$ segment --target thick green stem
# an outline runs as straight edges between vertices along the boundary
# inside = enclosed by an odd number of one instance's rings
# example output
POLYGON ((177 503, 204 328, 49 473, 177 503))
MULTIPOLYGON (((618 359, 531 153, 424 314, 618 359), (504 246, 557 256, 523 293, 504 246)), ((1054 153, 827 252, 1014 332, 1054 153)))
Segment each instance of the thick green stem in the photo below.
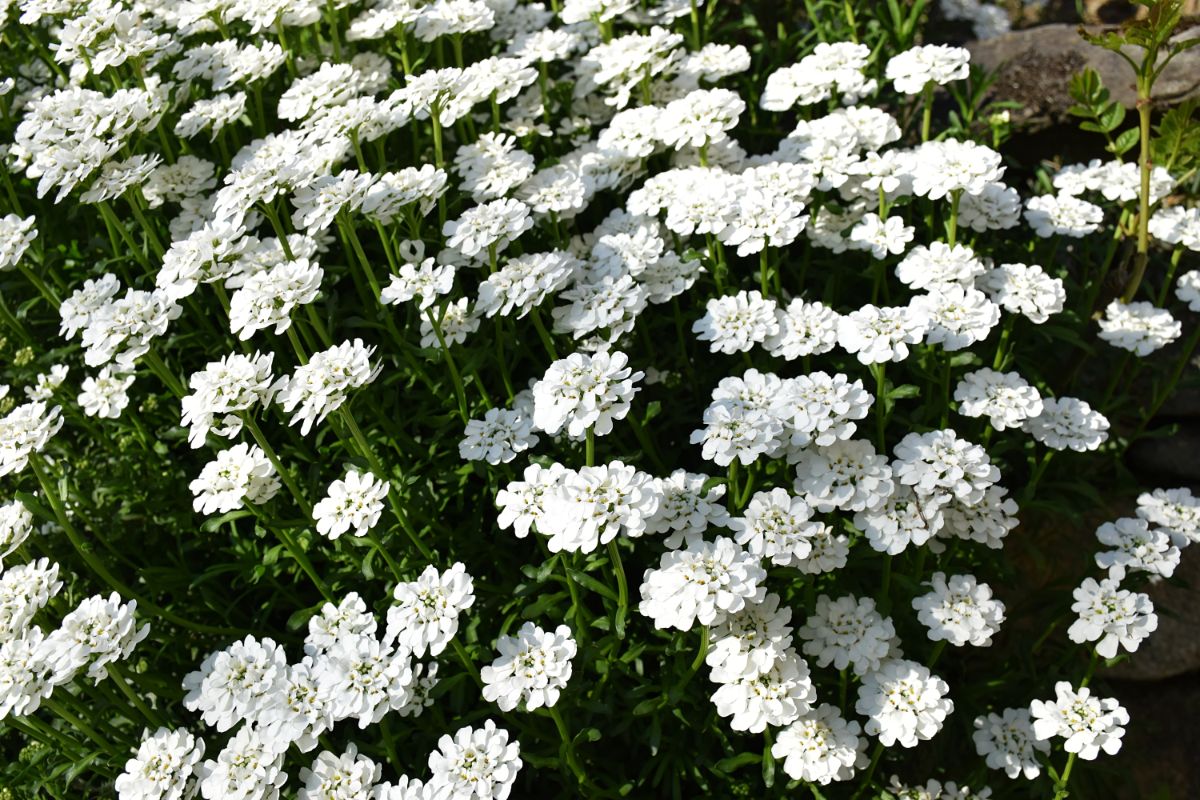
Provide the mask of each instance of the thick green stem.
POLYGON ((921 129, 921 138, 922 142, 929 141, 931 130, 934 84, 931 80, 924 85, 922 92, 922 103, 923 107, 921 129))
POLYGON ((1140 143, 1139 160, 1140 177, 1139 208, 1137 226, 1137 248, 1134 260, 1134 271, 1122 295, 1122 302, 1130 303, 1134 298, 1146 271, 1149 255, 1149 237, 1148 226, 1150 214, 1150 194, 1152 165, 1150 140, 1151 118, 1150 81, 1139 77, 1137 108, 1139 116, 1140 143))

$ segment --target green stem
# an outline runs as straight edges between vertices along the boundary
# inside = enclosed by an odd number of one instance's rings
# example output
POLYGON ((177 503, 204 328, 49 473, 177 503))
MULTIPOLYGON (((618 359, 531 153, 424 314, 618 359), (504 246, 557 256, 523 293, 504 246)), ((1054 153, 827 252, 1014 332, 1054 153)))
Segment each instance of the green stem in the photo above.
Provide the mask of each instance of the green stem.
POLYGON ((629 598, 629 590, 617 540, 615 538, 607 544, 611 567, 616 577, 618 588, 618 605, 614 625, 614 629, 618 640, 625 638, 625 626, 628 612, 629 598))
POLYGON ((587 776, 579 762, 568 728, 558 708, 552 706, 546 708, 547 713, 553 720, 561 738, 566 756, 566 762, 578 783, 582 786, 589 784, 587 776))
POLYGON ((1060 780, 1056 786, 1056 792, 1054 796, 1054 800, 1065 800, 1069 795, 1069 781, 1072 770, 1077 757, 1077 753, 1069 753, 1066 764, 1060 776, 1060 780))
POLYGON ((886 454, 886 438, 885 433, 887 421, 887 412, 885 399, 886 389, 886 362, 869 365, 870 369, 875 378, 876 388, 875 394, 876 416, 877 423, 876 440, 877 452, 881 455, 886 454))
POLYGON ((112 681, 130 701, 147 722, 155 726, 167 726, 166 722, 159 713, 151 709, 132 687, 130 686, 123 669, 119 662, 113 661, 107 667, 108 674, 112 681))
POLYGON ((442 332, 440 322, 434 314, 432 308, 427 308, 426 314, 443 354, 454 385, 459 412, 464 424, 470 420, 462 379, 454 358, 447 345, 442 332))
POLYGON ((564 552, 560 551, 557 556, 560 565, 570 594, 572 604, 571 611, 575 621, 575 635, 581 645, 587 641, 587 631, 588 623, 586 611, 581 601, 579 590, 574 579, 570 573, 570 568, 568 564, 568 555, 564 552))
POLYGON ((534 326, 546 352, 552 360, 559 360, 553 341, 550 334, 545 325, 541 315, 540 309, 533 307, 530 313, 534 326))
POLYGON ((1134 271, 1122 295, 1122 301, 1127 304, 1133 301, 1146 270, 1149 256, 1149 239, 1148 226, 1150 214, 1150 189, 1152 169, 1150 143, 1151 115, 1150 81, 1139 76, 1137 107, 1139 118, 1140 144, 1139 157, 1140 180, 1138 221, 1137 230, 1137 248, 1134 260, 1134 271))
POLYGON ((242 411, 241 416, 245 425, 258 445, 264 452, 306 518, 312 520, 312 507, 303 494, 291 475, 290 471, 284 466, 268 440, 251 413, 242 411))
POLYGON ((66 722, 81 731, 91 739, 100 747, 111 754, 120 754, 116 743, 96 732, 88 723, 68 709, 61 703, 53 697, 47 697, 42 700, 43 705, 53 711, 66 722))
POLYGON ((484 686, 478 670, 469 654, 456 636, 450 640, 451 646, 473 680, 480 689, 484 686))
POLYGON ((923 143, 929 141, 931 130, 932 112, 934 88, 934 81, 928 81, 922 89, 922 103, 923 107, 921 129, 921 139, 923 143))

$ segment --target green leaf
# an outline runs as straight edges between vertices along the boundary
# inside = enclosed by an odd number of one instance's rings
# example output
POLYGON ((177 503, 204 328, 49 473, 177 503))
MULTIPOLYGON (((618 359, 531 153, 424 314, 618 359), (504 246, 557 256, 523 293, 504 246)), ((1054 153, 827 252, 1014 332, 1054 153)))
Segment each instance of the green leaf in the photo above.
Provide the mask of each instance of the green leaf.
POLYGON ((252 512, 246 509, 241 509, 229 512, 218 517, 205 520, 201 525, 201 530, 210 533, 219 530, 225 523, 245 517, 254 515, 252 512))
POLYGON ((297 610, 288 617, 286 624, 288 631, 295 631, 305 626, 308 622, 321 608, 321 603, 310 607, 297 610))
POLYGON ((747 752, 719 760, 712 766, 716 771, 724 773, 730 773, 742 767, 761 762, 762 756, 758 753, 747 752))
POLYGON ((581 571, 568 568, 567 572, 571 578, 581 585, 596 593, 601 595, 612 601, 616 602, 618 598, 617 592, 591 576, 581 571))
POLYGON ((889 400, 905 399, 919 396, 921 391, 919 386, 912 384, 903 384, 905 385, 896 386, 889 390, 886 395, 889 400))
POLYGON ((1132 128, 1121 133, 1109 148, 1110 151, 1117 155, 1124 155, 1138 143, 1140 136, 1140 131, 1136 128, 1132 128))
POLYGON ((1119 127, 1124 120, 1126 112, 1124 106, 1116 102, 1112 102, 1101 110, 1099 115, 1100 123, 1106 132, 1110 132, 1119 127))

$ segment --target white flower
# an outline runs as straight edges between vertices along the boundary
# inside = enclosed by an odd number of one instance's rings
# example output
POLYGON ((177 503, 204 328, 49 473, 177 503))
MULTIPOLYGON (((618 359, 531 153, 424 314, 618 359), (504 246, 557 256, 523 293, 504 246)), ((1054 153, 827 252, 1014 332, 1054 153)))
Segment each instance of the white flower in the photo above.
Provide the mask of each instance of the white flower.
POLYGON ((978 754, 984 758, 988 767, 992 769, 1003 770, 1011 780, 1023 775, 1026 780, 1035 780, 1041 773, 1042 767, 1038 756, 1050 753, 1049 742, 1038 739, 1034 734, 1032 716, 1027 708, 1006 708, 1001 714, 991 713, 974 719, 975 730, 973 738, 978 754))
POLYGON ((991 463, 984 448, 962 439, 951 428, 922 434, 908 433, 894 448, 896 459, 892 465, 892 471, 899 484, 912 486, 919 495, 931 497, 940 505, 954 496, 969 506, 980 502, 988 488, 1000 479, 1000 470, 991 463))
POLYGON ((333 720, 356 719, 360 729, 365 729, 381 720, 389 711, 404 708, 412 701, 414 680, 409 651, 403 646, 395 647, 370 635, 341 637, 325 656, 315 661, 315 678, 333 720))
POLYGON ((393 305, 403 303, 419 297, 418 310, 423 312, 432 307, 440 296, 447 294, 452 290, 456 267, 449 265, 435 266, 434 258, 427 258, 418 265, 407 263, 400 266, 399 273, 391 276, 389 284, 380 291, 380 302, 385 305, 393 305))
POLYGON ((1044 398, 1042 413, 1023 422, 1022 429, 1030 434, 1038 441, 1055 450, 1071 449, 1080 452, 1098 449, 1107 439, 1110 423, 1104 415, 1092 409, 1087 402, 1074 398, 1044 398))
POLYGON ((896 91, 906 94, 919 94, 928 83, 944 84, 968 77, 970 54, 965 48, 942 45, 926 45, 911 48, 891 57, 887 63, 885 72, 888 80, 893 81, 896 91))
POLYGON ((1037 389, 1030 385, 1016 372, 1002 373, 989 368, 982 368, 963 375, 954 392, 954 399, 958 403, 957 412, 965 416, 974 417, 988 416, 991 427, 998 431, 1020 427, 1025 420, 1039 415, 1043 408, 1042 398, 1037 389))
POLYGON ((576 353, 552 363, 545 376, 533 386, 534 403, 533 422, 537 428, 551 434, 558 433, 565 425, 568 435, 579 438, 590 428, 598 435, 605 435, 611 432, 614 420, 623 419, 629 412, 631 399, 638 390, 633 385, 644 377, 644 373, 628 368, 628 358, 624 353, 617 351, 612 353, 601 352, 591 356, 583 353, 576 353))
POLYGON ((41 453, 50 440, 61 428, 63 423, 60 406, 47 407, 45 402, 34 401, 16 407, 0 420, 0 477, 21 472, 26 466, 31 455, 41 453))
POLYGON ((437 312, 430 310, 420 318, 421 347, 433 349, 464 342, 468 334, 473 333, 479 329, 479 317, 469 309, 470 300, 466 296, 455 301, 445 303, 437 312))
POLYGON ((129 402, 127 391, 136 378, 132 373, 106 366, 94 377, 85 378, 81 386, 82 391, 78 396, 77 401, 86 415, 109 419, 119 418, 129 402))
POLYGON ((193 504, 195 511, 202 514, 223 513, 242 507, 246 501, 260 506, 275 496, 282 487, 274 467, 260 447, 241 443, 218 453, 216 459, 207 463, 199 476, 188 485, 195 497, 193 504))
POLYGON ((524 202, 509 198, 502 198, 467 209, 458 220, 447 221, 443 227, 443 234, 447 237, 446 246, 457 250, 468 258, 479 256, 482 252, 485 259, 489 250, 502 251, 513 241, 534 225, 529 215, 530 209, 524 202))
POLYGON ((34 239, 39 235, 35 227, 36 220, 34 216, 23 218, 16 214, 10 213, 0 218, 0 271, 9 270, 16 266, 34 239))
POLYGON ((1040 324, 1063 309, 1066 295, 1062 280, 1050 277, 1040 266, 1015 263, 1000 265, 981 276, 977 281, 978 287, 987 293, 993 301, 1009 312, 1022 314, 1036 324, 1040 324))
POLYGON ((1046 238, 1057 234, 1074 238, 1082 238, 1098 230, 1103 219, 1103 212, 1100 207, 1078 198, 1060 193, 1056 195, 1044 195, 1031 198, 1026 202, 1024 215, 1026 220, 1034 229, 1037 235, 1046 238))
POLYGON ((62 588, 63 584, 59 577, 59 566, 44 557, 37 560, 12 567, 0 574, 0 642, 17 638, 28 629, 34 618, 62 588))
POLYGON ((733 353, 750 350, 754 344, 762 343, 779 333, 779 323, 775 316, 777 305, 773 299, 766 298, 757 290, 747 292, 743 290, 735 295, 709 299, 706 304, 706 314, 693 323, 692 330, 700 341, 708 341, 711 352, 733 353))
POLYGON ((428 761, 432 776, 429 783, 434 795, 452 800, 507 800, 522 764, 519 743, 515 741, 509 742, 509 733, 488 719, 481 728, 462 727, 453 736, 445 735, 438 740, 438 749, 430 754, 428 761))
POLYGON ((560 464, 556 463, 549 468, 545 468, 538 464, 532 464, 526 467, 523 474, 524 480, 511 482, 497 493, 496 505, 500 510, 496 524, 501 528, 512 527, 516 538, 526 538, 533 524, 539 523, 545 511, 546 503, 559 486, 568 470, 560 464))
MULTIPOLYGON (((1200 312, 1200 270, 1191 270, 1177 277, 1175 284, 1175 296, 1181 302, 1187 304, 1188 309, 1193 312, 1200 312)), ((1200 249, 1200 238, 1198 238, 1196 249, 1200 249)))
POLYGON ((869 762, 866 752, 867 740, 859 736, 861 728, 858 722, 844 720, 835 706, 823 704, 813 709, 779 733, 770 753, 777 759, 781 759, 784 771, 791 779, 827 785, 832 782, 850 780, 858 770, 865 768, 869 762))
POLYGON ((845 374, 839 373, 832 376, 819 370, 805 375, 800 375, 788 382, 784 397, 777 399, 776 411, 790 418, 790 443, 793 447, 810 445, 829 446, 838 441, 850 439, 857 430, 857 421, 866 418, 875 400, 863 387, 862 381, 858 379, 851 382, 845 374))
POLYGON ((818 598, 814 612, 798 631, 799 636, 805 640, 803 654, 815 657, 820 668, 832 665, 839 670, 851 668, 856 675, 862 676, 879 669, 882 662, 895 654, 898 643, 891 619, 880 615, 875 609, 875 601, 870 598, 857 598, 849 594, 832 601, 827 595, 822 594, 818 598))
POLYGON ((912 307, 878 307, 869 304, 839 319, 838 344, 848 352, 856 355, 860 362, 867 365, 905 360, 909 354, 909 346, 922 342, 931 325, 931 320, 919 309, 912 307))
POLYGON ((913 151, 910 170, 913 194, 935 200, 949 196, 956 192, 963 192, 968 196, 980 193, 1002 178, 1005 170, 999 153, 985 146, 969 140, 946 139, 924 142, 913 151))
POLYGON ((985 339, 999 322, 1000 310, 983 292, 957 284, 947 284, 932 289, 928 294, 915 296, 910 302, 910 307, 929 319, 930 325, 925 340, 927 344, 941 344, 946 351, 961 350, 985 339))
POLYGON ((230 299, 229 319, 231 332, 243 340, 248 340, 257 331, 272 328, 275 334, 283 334, 292 324, 291 314, 296 308, 313 302, 319 293, 324 273, 318 264, 304 257, 293 261, 284 261, 269 269, 252 274, 230 299))
POLYGON ((780 597, 768 592, 761 602, 747 605, 739 612, 725 615, 724 619, 714 625, 710 634, 711 644, 705 660, 710 669, 711 679, 717 683, 727 683, 744 678, 751 678, 768 671, 790 647, 792 641, 791 610, 788 606, 780 607, 780 597))
POLYGON ((970 505, 957 500, 952 501, 943 507, 941 516, 944 523, 940 534, 944 536, 955 536, 961 539, 982 543, 993 549, 1002 549, 1004 537, 1020 523, 1016 516, 1019 510, 1017 503, 1007 496, 1007 489, 996 484, 988 488, 980 502, 970 505))
POLYGON ((1068 637, 1075 643, 1096 642, 1095 652, 1106 659, 1115 657, 1120 647, 1134 653, 1142 641, 1158 628, 1158 619, 1148 595, 1121 589, 1116 579, 1108 578, 1098 582, 1091 578, 1086 578, 1073 594, 1076 602, 1070 608, 1080 616, 1068 629, 1068 637))
POLYGON ((1099 337, 1116 347, 1130 351, 1139 356, 1144 356, 1162 348, 1179 338, 1182 332, 1182 323, 1172 317, 1169 311, 1158 308, 1150 302, 1142 301, 1126 304, 1114 299, 1106 308, 1104 317, 1099 320, 1100 332, 1099 337))
POLYGON ((657 510, 659 499, 657 481, 651 476, 619 461, 582 469, 565 473, 555 490, 545 503, 544 512, 539 521, 539 532, 550 537, 547 546, 551 552, 565 551, 590 553, 600 545, 607 545, 621 533, 628 537, 639 537, 645 532, 646 522, 657 510))
POLYGON ((126 762, 123 773, 116 778, 115 787, 119 800, 184 800, 193 794, 195 777, 198 765, 204 754, 204 743, 182 728, 173 730, 161 727, 152 733, 148 730, 144 731, 137 753, 126 762))
POLYGON ((726 614, 740 612, 748 600, 754 603, 765 591, 758 584, 767 577, 756 558, 741 549, 729 538, 719 536, 712 544, 697 538, 687 543, 684 549, 663 553, 658 569, 647 569, 643 577, 639 611, 654 621, 657 629, 673 628, 687 631, 698 621, 703 625, 713 625, 726 614))
POLYGON ((894 491, 893 472, 885 456, 876 453, 873 444, 864 440, 850 439, 836 442, 826 447, 809 447, 796 454, 796 476, 793 489, 818 511, 827 512, 836 509, 860 511, 877 507, 894 491))
POLYGON ((523 702, 526 711, 554 706, 572 675, 572 661, 578 649, 569 626, 559 625, 551 634, 530 621, 526 621, 515 636, 500 636, 497 641, 498 658, 480 670, 480 676, 484 684, 482 693, 485 700, 496 703, 502 711, 511 711, 523 702))
POLYGON ((1170 531, 1178 546, 1182 547, 1189 543, 1200 541, 1200 499, 1194 497, 1190 489, 1185 487, 1172 489, 1156 489, 1151 492, 1141 494, 1137 501, 1137 516, 1153 524, 1161 526, 1170 531))
POLYGON ((182 685, 186 692, 183 704, 188 710, 200 712, 204 722, 222 732, 229 730, 244 720, 254 721, 266 708, 273 705, 287 675, 288 665, 284 649, 267 637, 260 641, 249 635, 243 640, 235 642, 224 650, 216 651, 206 657, 198 670, 185 675, 182 685))
POLYGON ((138 625, 135 618, 136 601, 122 602, 120 594, 113 592, 109 596, 95 595, 84 600, 63 618, 59 628, 46 638, 47 645, 55 649, 59 659, 69 663, 63 668, 72 671, 88 666, 87 675, 97 682, 107 677, 107 665, 128 659, 134 649, 150 632, 150 624, 138 625))
POLYGON ((495 408, 489 408, 482 419, 470 419, 465 426, 464 437, 459 444, 459 456, 467 461, 482 460, 490 464, 510 463, 518 454, 538 444, 539 437, 532 433, 533 420, 522 410, 495 408))
POLYGON ((396 641, 419 658, 427 651, 435 656, 442 652, 457 632, 459 613, 473 605, 475 598, 471 576, 466 573, 464 565, 457 562, 444 572, 440 572, 432 565, 427 566, 416 581, 398 583, 392 592, 396 603, 387 611, 387 630, 384 642, 396 641))
POLYGON ((862 218, 850 231, 847 246, 854 249, 870 251, 875 259, 883 259, 890 255, 900 255, 914 238, 915 228, 904 224, 903 218, 896 216, 889 216, 886 220, 882 220, 877 213, 866 213, 862 218))
POLYGON ((899 485, 881 504, 858 511, 854 517, 854 524, 864 532, 872 549, 892 555, 900 554, 911 544, 917 546, 927 543, 942 530, 944 523, 941 504, 936 497, 919 494, 909 486, 899 485))
POLYGON ((667 146, 678 150, 687 146, 700 147, 725 140, 727 136, 727 131, 736 126, 739 117, 745 109, 745 103, 738 94, 727 89, 699 89, 667 104, 659 116, 656 125, 656 136, 667 146))
POLYGON ((355 537, 365 536, 377 523, 384 507, 383 501, 390 489, 389 482, 378 479, 371 473, 363 473, 351 468, 344 479, 335 481, 330 486, 326 497, 313 506, 313 516, 318 532, 334 541, 353 527, 355 537))
POLYGON ((677 469, 669 477, 658 480, 659 502, 657 510, 644 520, 646 534, 669 533, 666 544, 670 548, 678 547, 685 538, 704 533, 710 527, 728 527, 729 515, 724 505, 720 503, 726 492, 726 486, 722 484, 711 485, 706 491, 703 486, 710 480, 708 475, 677 469))
POLYGON ((1019 193, 1014 189, 998 182, 988 182, 978 194, 963 194, 960 199, 958 224, 980 233, 990 230, 1000 230, 1011 229, 1019 224, 1022 208, 1019 193))
POLYGON ((314 354, 306 365, 299 366, 291 377, 284 376, 278 380, 273 388, 278 391, 278 402, 292 416, 291 423, 301 422, 301 433, 307 435, 314 423, 319 423, 329 414, 341 407, 348 397, 348 390, 370 384, 378 375, 382 366, 371 367, 370 359, 376 348, 365 346, 359 338, 314 354))
POLYGON ((772 356, 783 358, 790 361, 802 356, 818 355, 832 350, 837 345, 838 312, 818 301, 808 302, 801 298, 794 298, 784 310, 778 308, 775 313, 779 332, 767 337, 764 344, 772 356))
POLYGON ((206 800, 275 800, 279 795, 279 788, 287 781, 287 774, 282 771, 285 753, 276 749, 273 743, 252 726, 247 725, 240 728, 214 760, 207 760, 199 767, 203 778, 200 785, 201 796, 206 800))
POLYGON ((322 606, 320 612, 310 618, 308 624, 308 634, 305 638, 305 653, 313 657, 331 651, 339 641, 365 635, 375 636, 377 628, 377 621, 357 592, 349 592, 337 606, 328 601, 322 606))
POLYGON ((775 414, 748 402, 734 399, 713 401, 705 410, 703 417, 704 428, 693 430, 690 439, 691 444, 702 444, 702 457, 723 467, 728 466, 735 458, 743 464, 750 464, 761 455, 775 451, 783 444, 781 437, 784 431, 784 424, 775 414))
POLYGON ((1095 760, 1101 751, 1113 756, 1119 751, 1125 730, 1122 726, 1129 723, 1129 713, 1113 698, 1099 698, 1092 696, 1089 688, 1083 686, 1076 692, 1066 680, 1055 683, 1056 698, 1051 701, 1034 700, 1030 707, 1033 720, 1033 731, 1038 740, 1046 740, 1059 735, 1065 739, 1064 748, 1068 753, 1077 753, 1082 760, 1095 760))
POLYGON ((711 696, 720 717, 731 717, 730 726, 733 730, 760 733, 769 725, 776 727, 789 724, 809 711, 816 698, 816 693, 809 676, 808 666, 794 651, 787 649, 766 671, 754 676, 743 676, 722 684, 711 696))
POLYGON ((1168 530, 1150 528, 1147 521, 1137 517, 1120 519, 1102 524, 1095 533, 1099 542, 1115 549, 1098 552, 1095 557, 1098 566, 1108 570, 1109 577, 1119 581, 1124 579, 1127 570, 1151 573, 1151 581, 1161 577, 1171 577, 1182 556, 1178 547, 1172 543, 1172 537, 1168 530))
POLYGON ((961 284, 969 287, 976 278, 985 272, 986 268, 970 248, 963 245, 950 246, 941 242, 935 242, 927 246, 918 246, 909 251, 896 267, 896 275, 899 280, 914 290, 928 290, 948 284, 961 284))
POLYGON ((3 568, 3 559, 12 554, 26 539, 33 529, 33 519, 32 512, 19 500, 14 500, 0 506, 0 572, 3 568))
POLYGON ((807 539, 813 526, 808 522, 813 512, 801 498, 791 496, 785 489, 777 488, 767 492, 756 493, 745 510, 743 516, 729 521, 729 527, 734 531, 737 543, 748 549, 750 553, 761 558, 769 559, 773 565, 785 566, 807 558, 812 548, 807 539))
POLYGON ((887 747, 898 744, 903 747, 915 747, 920 741, 932 738, 941 728, 946 716, 954 710, 954 703, 947 696, 949 688, 945 681, 931 673, 925 666, 903 659, 892 659, 881 664, 877 670, 866 675, 859 688, 855 711, 870 718, 865 727, 866 733, 878 736, 880 743, 887 747))
POLYGON ((203 370, 193 373, 188 381, 192 392, 181 399, 181 424, 189 427, 189 444, 194 448, 201 448, 209 432, 227 438, 235 437, 244 426, 240 412, 248 411, 258 404, 267 405, 272 397, 272 368, 274 353, 265 354, 257 352, 252 355, 230 354, 218 361, 209 362, 203 370))
POLYGON ((941 571, 934 573, 928 583, 932 591, 912 599, 912 608, 918 612, 918 620, 929 629, 929 638, 933 641, 946 641, 955 646, 970 644, 974 646, 987 646, 991 644, 991 638, 999 629, 1004 620, 1005 605, 992 597, 990 586, 979 582, 972 575, 956 575, 948 577, 941 571))
POLYGON ((351 743, 341 755, 328 751, 321 751, 310 768, 301 769, 299 776, 304 785, 297 794, 297 800, 368 800, 370 793, 382 774, 382 765, 377 764, 364 755, 359 755, 355 744, 351 743))

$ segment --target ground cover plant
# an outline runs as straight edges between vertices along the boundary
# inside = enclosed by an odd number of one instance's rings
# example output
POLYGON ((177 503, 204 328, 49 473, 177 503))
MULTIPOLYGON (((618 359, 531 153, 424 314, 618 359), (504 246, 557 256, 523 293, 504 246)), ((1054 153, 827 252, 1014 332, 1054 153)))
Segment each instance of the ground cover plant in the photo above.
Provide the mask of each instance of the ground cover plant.
POLYGON ((1107 797, 1120 783, 1104 766, 1134 720, 1104 686, 1104 668, 1128 657, 1158 625, 1146 584, 1171 578, 1184 550, 1200 538, 1200 503, 1186 487, 1136 486, 1121 458, 1181 382, 1194 381, 1200 295, 1196 105, 1155 108, 1153 84, 1164 63, 1190 45, 1176 3, 1156 3, 1134 24, 1094 39, 1126 57, 1141 100, 1132 119, 1091 72, 1074 79, 1072 113, 1108 157, 1085 163, 1030 164, 1007 152, 1009 119, 962 48, 936 43, 931 20, 966 20, 985 33, 1003 26, 998 7, 973 3, 761 3, 467 0, 172 0, 20 0, 4 5, 0 246, 0 789, 8 797, 257 798, 758 797, 870 798, 1107 797), (1051 557, 1065 530, 1096 531, 1089 549, 1051 557))

